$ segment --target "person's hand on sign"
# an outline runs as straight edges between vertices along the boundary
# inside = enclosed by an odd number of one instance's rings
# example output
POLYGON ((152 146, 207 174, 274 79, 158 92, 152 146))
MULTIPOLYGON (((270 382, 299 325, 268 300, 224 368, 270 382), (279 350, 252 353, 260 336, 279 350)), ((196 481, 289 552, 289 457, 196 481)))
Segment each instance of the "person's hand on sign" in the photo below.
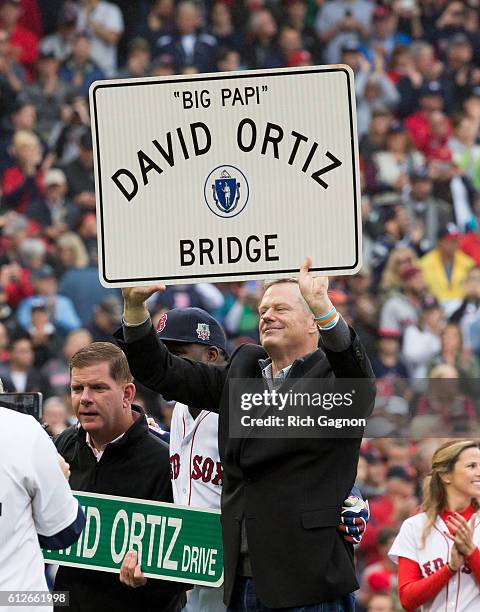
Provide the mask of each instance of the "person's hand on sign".
POLYGON ((140 564, 137 563, 137 551, 133 550, 127 552, 123 561, 119 577, 121 582, 131 587, 136 588, 145 585, 148 579, 142 573, 140 564))
POLYGON ((158 291, 165 291, 166 285, 160 285, 147 286, 123 288, 122 291, 124 302, 124 319, 126 323, 133 324, 140 324, 148 318, 148 311, 146 306, 146 302, 152 295, 158 291))

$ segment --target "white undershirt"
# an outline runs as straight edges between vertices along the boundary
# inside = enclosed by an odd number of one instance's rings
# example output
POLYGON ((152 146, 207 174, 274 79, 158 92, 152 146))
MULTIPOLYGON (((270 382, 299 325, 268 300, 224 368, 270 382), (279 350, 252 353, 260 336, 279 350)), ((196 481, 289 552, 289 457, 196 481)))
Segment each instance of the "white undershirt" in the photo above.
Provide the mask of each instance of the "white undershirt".
POLYGON ((16 372, 11 371, 10 375, 13 382, 17 391, 17 392, 21 393, 25 392, 26 386, 27 377, 27 373, 18 371, 16 372))
POLYGON ((106 444, 99 450, 95 446, 91 437, 87 431, 86 436, 86 443, 91 449, 98 463, 99 462, 108 444, 116 442, 122 438, 125 434, 124 432, 119 436, 113 440, 106 444))

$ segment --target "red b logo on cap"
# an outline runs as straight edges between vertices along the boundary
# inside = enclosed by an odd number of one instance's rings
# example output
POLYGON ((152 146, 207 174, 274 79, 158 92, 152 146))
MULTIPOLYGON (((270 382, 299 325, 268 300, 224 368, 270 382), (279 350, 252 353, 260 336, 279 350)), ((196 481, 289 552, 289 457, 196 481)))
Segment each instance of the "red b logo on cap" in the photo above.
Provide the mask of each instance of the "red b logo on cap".
POLYGON ((157 332, 162 332, 164 329, 166 324, 167 318, 167 313, 164 313, 159 320, 157 326, 157 332))

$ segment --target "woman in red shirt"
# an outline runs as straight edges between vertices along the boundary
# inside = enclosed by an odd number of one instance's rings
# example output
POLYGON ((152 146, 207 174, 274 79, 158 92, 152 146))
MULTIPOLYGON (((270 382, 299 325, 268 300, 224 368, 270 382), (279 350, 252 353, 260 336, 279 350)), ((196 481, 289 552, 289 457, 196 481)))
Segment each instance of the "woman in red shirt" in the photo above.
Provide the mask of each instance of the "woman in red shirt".
POLYGON ((4 172, 1 183, 3 197, 2 202, 3 207, 7 209, 13 209, 17 212, 24 213, 32 201, 41 197, 44 192, 44 176, 41 166, 42 154, 40 140, 34 133, 26 130, 20 130, 13 135, 11 151, 15 164, 7 168, 4 172))
POLYGON ((480 492, 480 454, 479 443, 469 440, 454 440, 443 445, 433 454, 431 475, 424 480, 424 499, 421 513, 411 517, 404 522, 388 554, 398 565, 398 585, 400 601, 404 609, 410 612, 426 604, 429 612, 478 612, 480 608, 480 552, 478 548, 480 541, 480 520, 478 515, 480 492))

